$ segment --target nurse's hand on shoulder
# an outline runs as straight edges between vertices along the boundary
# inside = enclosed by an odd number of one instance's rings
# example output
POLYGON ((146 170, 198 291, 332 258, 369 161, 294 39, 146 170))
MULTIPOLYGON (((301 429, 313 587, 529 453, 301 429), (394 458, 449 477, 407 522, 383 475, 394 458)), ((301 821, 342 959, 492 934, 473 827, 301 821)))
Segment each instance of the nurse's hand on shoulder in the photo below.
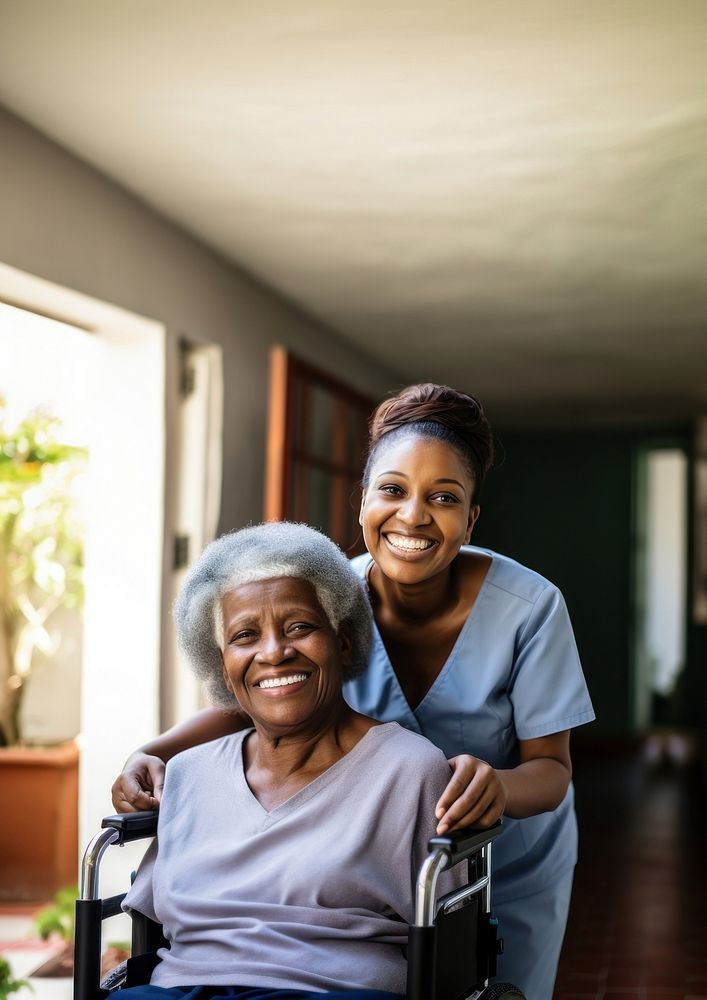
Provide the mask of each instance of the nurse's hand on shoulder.
POLYGON ((164 783, 165 765, 161 758, 137 751, 129 758, 122 772, 112 786, 112 803, 118 813, 130 813, 158 808, 164 783))
POLYGON ((519 762, 515 767, 497 771, 484 761, 469 755, 458 756, 449 761, 454 773, 437 806, 436 815, 438 822, 437 832, 441 834, 467 826, 489 827, 505 813, 509 817, 520 819, 557 809, 566 795, 572 775, 569 741, 570 731, 561 731, 541 737, 518 741, 519 762))
POLYGON ((436 807, 436 817, 438 821, 437 831, 439 835, 468 826, 490 827, 503 815, 507 799, 507 791, 500 774, 485 761, 469 755, 461 755, 451 759, 449 763, 454 773, 436 807))

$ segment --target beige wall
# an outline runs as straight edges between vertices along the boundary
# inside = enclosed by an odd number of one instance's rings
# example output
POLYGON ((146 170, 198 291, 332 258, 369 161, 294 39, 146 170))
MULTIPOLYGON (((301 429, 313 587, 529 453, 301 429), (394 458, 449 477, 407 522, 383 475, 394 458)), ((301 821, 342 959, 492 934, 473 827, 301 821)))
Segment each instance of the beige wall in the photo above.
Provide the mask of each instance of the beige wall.
POLYGON ((0 107, 0 262, 163 322, 168 332, 168 366, 173 366, 176 337, 181 334, 194 341, 215 342, 224 347, 225 410, 222 530, 238 527, 261 516, 264 442, 267 405, 267 355, 271 344, 282 343, 375 396, 399 385, 401 381, 346 345, 332 333, 227 262, 102 175, 0 107))

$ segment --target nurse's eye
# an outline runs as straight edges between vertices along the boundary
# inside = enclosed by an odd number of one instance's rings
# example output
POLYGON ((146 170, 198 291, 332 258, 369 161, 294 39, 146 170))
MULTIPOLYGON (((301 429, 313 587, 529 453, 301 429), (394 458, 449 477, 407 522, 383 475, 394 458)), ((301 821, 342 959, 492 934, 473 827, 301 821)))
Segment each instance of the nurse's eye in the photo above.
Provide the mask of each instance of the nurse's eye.
POLYGON ((458 497, 451 493, 446 492, 437 494, 432 498, 446 504, 457 504, 460 502, 458 497))
POLYGON ((390 496, 402 496, 403 492, 402 488, 395 484, 384 484, 378 487, 379 491, 390 496))

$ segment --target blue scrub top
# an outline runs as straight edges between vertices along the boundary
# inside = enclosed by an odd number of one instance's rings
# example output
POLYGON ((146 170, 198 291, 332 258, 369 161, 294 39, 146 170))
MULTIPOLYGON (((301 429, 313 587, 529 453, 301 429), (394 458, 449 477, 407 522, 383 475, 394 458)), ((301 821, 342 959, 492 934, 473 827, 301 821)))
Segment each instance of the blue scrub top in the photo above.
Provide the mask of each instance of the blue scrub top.
MULTIPOLYGON (((426 696, 413 712, 408 704, 376 627, 367 672, 344 685, 345 698, 355 710, 384 722, 394 721, 428 738, 449 757, 464 753, 479 757, 497 768, 512 768, 518 763, 518 742, 566 730, 595 719, 565 602, 559 590, 544 578, 511 559, 487 550, 469 546, 469 550, 490 556, 492 561, 478 596, 449 657, 426 696)), ((493 845, 493 899, 497 904, 542 891, 577 862, 577 832, 572 785, 557 810, 520 820, 504 818, 502 832, 493 845)), ((373 559, 367 553, 352 560, 356 570, 364 579, 373 559)))

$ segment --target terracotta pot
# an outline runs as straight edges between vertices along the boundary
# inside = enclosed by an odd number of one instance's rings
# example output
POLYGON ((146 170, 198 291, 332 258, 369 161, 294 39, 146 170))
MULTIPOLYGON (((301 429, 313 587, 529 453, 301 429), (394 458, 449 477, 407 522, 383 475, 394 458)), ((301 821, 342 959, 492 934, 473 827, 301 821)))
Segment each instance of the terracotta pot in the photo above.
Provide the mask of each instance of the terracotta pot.
POLYGON ((59 888, 77 881, 78 857, 78 774, 79 752, 76 744, 72 742, 51 748, 0 748, 0 781, 4 815, 0 827, 0 901, 48 901, 59 888))

